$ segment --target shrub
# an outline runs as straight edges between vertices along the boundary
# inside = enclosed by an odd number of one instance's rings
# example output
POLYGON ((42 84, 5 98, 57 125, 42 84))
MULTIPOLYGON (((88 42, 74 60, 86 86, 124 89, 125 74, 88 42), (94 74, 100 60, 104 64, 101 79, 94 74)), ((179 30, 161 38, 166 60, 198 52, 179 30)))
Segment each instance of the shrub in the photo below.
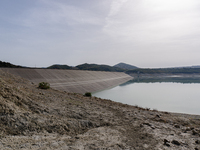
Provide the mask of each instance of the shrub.
POLYGON ((39 83, 39 86, 37 86, 41 89, 49 89, 50 88, 50 84, 46 82, 43 82, 39 83))
POLYGON ((87 92, 86 91, 85 96, 90 97, 93 95, 89 92, 87 92))

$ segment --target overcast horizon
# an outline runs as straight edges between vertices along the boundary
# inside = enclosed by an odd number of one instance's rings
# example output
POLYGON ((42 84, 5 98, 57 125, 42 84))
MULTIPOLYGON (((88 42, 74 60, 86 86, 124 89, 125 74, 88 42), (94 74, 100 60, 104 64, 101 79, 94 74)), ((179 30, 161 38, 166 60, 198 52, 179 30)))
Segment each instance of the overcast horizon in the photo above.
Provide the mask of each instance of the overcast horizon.
POLYGON ((121 62, 143 68, 157 68, 176 67, 200 65, 200 11, 200 1, 196 0, 103 0, 75 0, 21 0, 17 1, 13 0, 2 0, 0 3, 0 37, 1 51, 0 60, 18 65, 32 67, 47 67, 54 64, 65 64, 70 66, 74 66, 85 63, 105 64, 112 66, 121 62))

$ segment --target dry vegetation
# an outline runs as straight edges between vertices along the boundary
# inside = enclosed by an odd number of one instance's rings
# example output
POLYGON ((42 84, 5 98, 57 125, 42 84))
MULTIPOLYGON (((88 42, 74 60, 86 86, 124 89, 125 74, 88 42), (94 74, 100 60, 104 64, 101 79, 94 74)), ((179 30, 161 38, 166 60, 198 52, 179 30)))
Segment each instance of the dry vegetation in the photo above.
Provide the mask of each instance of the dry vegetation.
POLYGON ((45 90, 40 89, 32 83, 21 78, 13 76, 0 70, 0 149, 2 150, 6 149, 10 150, 25 149, 31 150, 60 149, 64 150, 91 149, 105 149, 116 150, 120 149, 141 150, 156 150, 171 149, 177 150, 192 149, 196 150, 200 149, 200 123, 199 116, 180 115, 137 107, 114 102, 110 100, 106 100, 94 97, 87 97, 80 94, 68 93, 51 89, 45 90))

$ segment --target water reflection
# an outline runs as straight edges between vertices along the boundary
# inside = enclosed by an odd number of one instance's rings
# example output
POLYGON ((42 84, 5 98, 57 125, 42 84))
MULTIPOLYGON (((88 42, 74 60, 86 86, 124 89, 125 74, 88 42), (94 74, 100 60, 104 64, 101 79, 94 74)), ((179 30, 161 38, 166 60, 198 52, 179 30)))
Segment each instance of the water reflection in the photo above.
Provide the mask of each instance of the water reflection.
POLYGON ((190 77, 169 77, 165 78, 136 78, 118 86, 107 90, 92 94, 95 96, 107 99, 109 99, 126 104, 133 105, 137 105, 145 108, 158 109, 156 110, 175 112, 194 114, 200 114, 200 98, 199 100, 200 94, 199 90, 200 88, 200 78, 190 77))
POLYGON ((177 83, 181 83, 185 84, 188 83, 186 84, 191 83, 200 83, 200 78, 196 77, 174 77, 158 78, 160 77, 156 78, 155 77, 153 78, 142 78, 139 77, 135 78, 133 80, 129 80, 129 81, 120 85, 121 86, 125 86, 129 84, 138 83, 160 83, 164 82, 168 83, 166 82, 177 83))

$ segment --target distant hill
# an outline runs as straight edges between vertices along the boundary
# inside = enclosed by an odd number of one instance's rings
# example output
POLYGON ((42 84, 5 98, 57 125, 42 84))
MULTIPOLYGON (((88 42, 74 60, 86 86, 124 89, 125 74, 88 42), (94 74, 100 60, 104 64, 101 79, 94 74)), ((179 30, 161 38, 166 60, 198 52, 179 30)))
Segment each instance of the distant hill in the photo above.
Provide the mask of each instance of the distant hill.
MULTIPOLYGON (((124 72, 128 74, 200 74, 200 65, 192 66, 179 67, 167 68, 152 68, 154 69, 148 68, 149 69, 143 68, 139 68, 135 66, 130 65, 125 63, 120 63, 116 65, 112 66, 106 65, 90 64, 84 63, 86 64, 82 64, 75 67, 73 67, 66 65, 55 64, 48 67, 46 68, 49 69, 66 69, 81 70, 100 71, 120 72, 124 72)), ((0 61, 0 68, 31 68, 12 64, 8 62, 6 62, 0 61)))
POLYGON ((198 66, 193 66, 190 68, 200 68, 199 64, 198 66))
POLYGON ((90 64, 84 63, 86 64, 82 64, 75 67, 81 70, 85 70, 100 71, 105 71, 118 72, 122 72, 126 70, 117 67, 107 66, 109 65, 104 65, 90 64))
POLYGON ((22 66, 14 65, 8 62, 4 62, 0 61, 0 67, 9 68, 24 68, 22 66))
POLYGON ((120 63, 115 65, 112 67, 116 67, 127 70, 137 69, 138 67, 124 63, 120 63))
POLYGON ((200 68, 200 65, 195 65, 197 66, 189 66, 177 67, 173 67, 176 68, 200 68))
POLYGON ((191 68, 183 67, 185 68, 165 68, 149 69, 140 69, 142 68, 138 69, 130 70, 126 71, 127 74, 196 74, 194 73, 199 74, 200 72, 200 68, 193 68, 189 67, 191 68))
POLYGON ((49 69, 71 69, 73 68, 67 65, 63 65, 56 64, 52 65, 46 68, 49 69))

